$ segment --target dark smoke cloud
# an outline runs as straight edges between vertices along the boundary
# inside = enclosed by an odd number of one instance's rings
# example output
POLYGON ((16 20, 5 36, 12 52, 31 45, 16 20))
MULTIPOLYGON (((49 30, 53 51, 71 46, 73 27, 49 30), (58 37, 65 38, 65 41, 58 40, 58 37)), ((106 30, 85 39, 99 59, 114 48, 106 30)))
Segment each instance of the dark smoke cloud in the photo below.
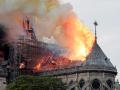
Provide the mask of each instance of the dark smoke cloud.
POLYGON ((6 31, 7 29, 4 25, 0 24, 0 42, 3 42, 6 38, 7 34, 6 31))
POLYGON ((6 42, 7 38, 7 28, 4 26, 6 25, 0 24, 0 46, 4 43, 6 42))
POLYGON ((7 40, 7 35, 8 37, 7 33, 8 29, 4 26, 6 25, 0 24, 0 51, 3 52, 4 56, 4 59, 7 60, 8 60, 9 52, 9 46, 7 40))

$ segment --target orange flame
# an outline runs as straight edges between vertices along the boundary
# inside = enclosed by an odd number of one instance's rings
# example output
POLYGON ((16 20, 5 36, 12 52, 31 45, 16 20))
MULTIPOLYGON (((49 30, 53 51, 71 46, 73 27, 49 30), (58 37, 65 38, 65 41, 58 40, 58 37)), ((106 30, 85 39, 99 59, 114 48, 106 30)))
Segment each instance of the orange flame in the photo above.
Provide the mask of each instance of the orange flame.
POLYGON ((79 60, 84 61, 89 53, 90 53, 92 47, 95 40, 95 37, 94 36, 87 27, 86 27, 74 16, 69 16, 63 21, 62 25, 63 31, 64 29, 65 36, 67 40, 68 44, 67 42, 67 47, 69 48, 70 52, 69 58, 73 60, 79 60))
POLYGON ((38 63, 34 68, 35 71, 40 71, 41 69, 41 63, 38 63))
POLYGON ((26 68, 25 67, 25 63, 20 63, 19 68, 20 69, 26 68))
MULTIPOLYGON (((79 21, 77 17, 73 15, 74 16, 70 15, 72 13, 70 13, 68 17, 66 16, 68 18, 63 18, 63 20, 60 20, 60 24, 62 21, 62 25, 63 33, 67 42, 67 48, 69 49, 70 53, 68 56, 70 59, 71 60, 79 60, 84 61, 89 54, 94 43, 95 39, 94 35, 90 32, 90 30, 79 21)), ((45 5, 45 12, 44 10, 43 15, 45 15, 45 19, 47 17, 46 13, 48 13, 53 9, 58 6, 59 6, 59 2, 58 4, 57 0, 38 0, 34 1, 36 0, 31 0, 31 3, 30 0, 25 0, 22 2, 21 3, 19 2, 20 1, 16 2, 13 6, 15 7, 16 6, 17 7, 15 9, 11 10, 11 13, 15 11, 19 11, 14 13, 16 14, 14 15, 13 13, 12 15, 16 22, 22 25, 23 23, 22 19, 20 18, 26 16, 26 15, 33 16, 35 18, 37 15, 38 17, 39 18, 43 18, 40 16, 39 15, 39 6, 41 6, 40 8, 44 8, 41 5, 38 4, 42 3, 45 5), (33 7, 32 11, 28 12, 30 13, 24 12, 26 11, 25 7, 28 7, 31 6, 33 7), (17 3, 20 3, 20 4, 19 5, 17 3), (18 5, 18 6, 17 6, 15 5, 18 5), (14 17, 15 16, 17 17, 14 17)), ((34 68, 35 70, 40 71, 42 67, 42 62, 38 63, 34 68)), ((64 64, 64 61, 61 60, 61 63, 59 60, 58 64, 56 62, 52 61, 51 63, 55 65, 55 64, 59 65, 60 65, 64 64)), ((25 67, 25 64, 23 63, 21 63, 19 67, 21 69, 25 67)), ((69 62, 66 62, 65 65, 66 67, 66 63, 69 63, 70 63, 68 59, 68 61, 69 62)), ((46 57, 45 60, 47 60, 46 57)), ((67 60, 64 60, 66 61, 67 61, 67 60)), ((44 60, 43 62, 45 62, 44 60)), ((58 17, 59 19, 59 16, 58 17)), ((61 16, 60 17, 61 19, 61 16)))

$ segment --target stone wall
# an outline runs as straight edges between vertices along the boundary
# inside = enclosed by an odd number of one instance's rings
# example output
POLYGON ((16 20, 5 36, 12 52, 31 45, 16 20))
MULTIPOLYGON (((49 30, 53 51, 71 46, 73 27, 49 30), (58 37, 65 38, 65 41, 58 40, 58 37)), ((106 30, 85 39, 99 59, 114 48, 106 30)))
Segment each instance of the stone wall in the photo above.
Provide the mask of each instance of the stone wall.
POLYGON ((68 85, 68 90, 115 90, 115 83, 114 85, 115 81, 115 75, 111 73, 99 72, 87 72, 85 73, 79 73, 64 75, 57 76, 57 78, 58 78, 62 79, 65 84, 66 82, 67 87, 68 85), (97 88, 96 86, 97 84, 97 88))
POLYGON ((0 77, 0 90, 5 90, 6 88, 6 79, 2 77, 0 77))

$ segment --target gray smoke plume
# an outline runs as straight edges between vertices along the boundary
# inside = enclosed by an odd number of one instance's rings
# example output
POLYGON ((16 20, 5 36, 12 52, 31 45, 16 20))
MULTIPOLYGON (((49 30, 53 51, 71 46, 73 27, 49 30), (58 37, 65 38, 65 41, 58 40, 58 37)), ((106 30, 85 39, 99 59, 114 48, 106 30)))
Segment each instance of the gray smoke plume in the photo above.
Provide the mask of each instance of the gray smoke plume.
POLYGON ((0 24, 0 45, 2 45, 2 43, 6 42, 7 36, 7 29, 4 25, 0 24))

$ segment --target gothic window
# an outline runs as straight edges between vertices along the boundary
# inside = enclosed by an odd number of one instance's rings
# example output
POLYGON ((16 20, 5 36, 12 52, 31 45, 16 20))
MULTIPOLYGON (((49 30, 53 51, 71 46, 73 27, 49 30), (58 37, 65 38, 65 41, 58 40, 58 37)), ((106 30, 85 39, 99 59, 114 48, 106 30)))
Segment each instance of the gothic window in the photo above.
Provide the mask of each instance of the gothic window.
POLYGON ((92 84, 91 84, 93 89, 95 89, 95 90, 100 88, 100 81, 98 79, 94 79, 92 82, 92 84))
POLYGON ((82 78, 79 83, 80 88, 82 88, 84 86, 85 82, 82 78))
POLYGON ((109 87, 112 88, 113 86, 113 84, 111 80, 107 80, 106 82, 109 87))

